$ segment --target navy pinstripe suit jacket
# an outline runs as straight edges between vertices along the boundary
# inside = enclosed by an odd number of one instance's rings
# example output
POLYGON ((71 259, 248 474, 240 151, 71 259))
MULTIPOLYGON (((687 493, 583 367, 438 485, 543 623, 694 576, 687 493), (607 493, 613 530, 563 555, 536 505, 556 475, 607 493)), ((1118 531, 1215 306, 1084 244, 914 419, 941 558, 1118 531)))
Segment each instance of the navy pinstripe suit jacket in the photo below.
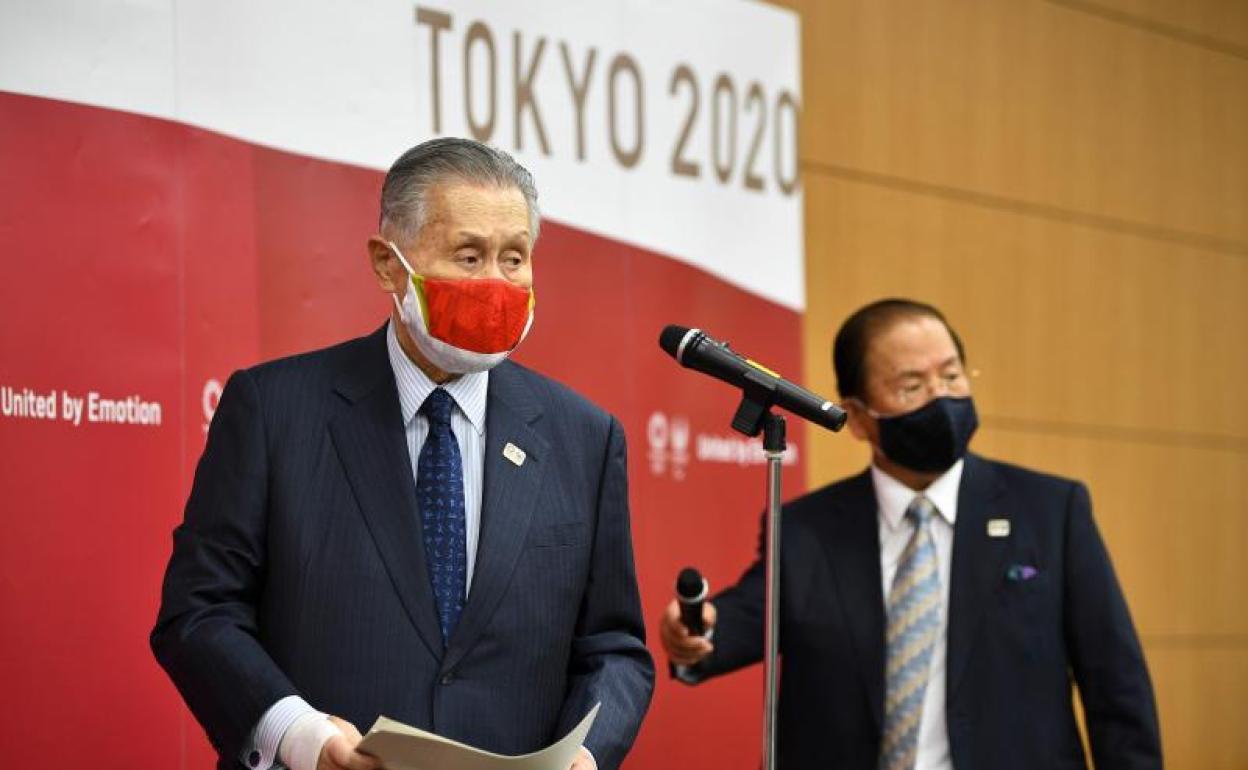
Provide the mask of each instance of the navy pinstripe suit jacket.
POLYGON ((380 713, 498 753, 528 753, 561 736, 599 700, 603 706, 586 744, 603 770, 617 767, 634 739, 652 693, 654 670, 645 640, 629 532, 624 433, 615 419, 565 387, 511 362, 492 370, 488 394, 482 528, 474 578, 460 623, 444 649, 426 568, 412 473, 383 328, 369 337, 234 373, 224 390, 173 546, 151 647, 220 754, 219 768, 231 768, 262 713, 282 697, 298 693, 320 710, 341 716, 365 731, 380 713), (519 467, 502 456, 509 441, 528 454, 519 467))

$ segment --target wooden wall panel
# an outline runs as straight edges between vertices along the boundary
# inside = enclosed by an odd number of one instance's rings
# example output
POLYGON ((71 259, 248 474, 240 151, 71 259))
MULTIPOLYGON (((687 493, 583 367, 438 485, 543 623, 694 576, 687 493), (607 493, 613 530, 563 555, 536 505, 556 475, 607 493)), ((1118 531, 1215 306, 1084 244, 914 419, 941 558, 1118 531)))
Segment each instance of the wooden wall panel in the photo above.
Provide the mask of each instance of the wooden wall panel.
POLYGON ((829 342, 846 314, 872 299, 896 294, 934 301, 965 334, 971 367, 980 371, 976 387, 991 395, 998 412, 1017 419, 1118 429, 1183 442, 1219 442, 1248 451, 1248 350, 1248 259, 947 198, 810 173, 805 180, 808 296, 807 377, 810 383, 833 392, 829 342))
POLYGON ((1248 652, 1242 644, 1232 647, 1213 640, 1180 646, 1149 642, 1145 646, 1157 695, 1163 735, 1163 749, 1169 770, 1241 770, 1248 767, 1248 734, 1244 727, 1244 695, 1248 690, 1248 652))
POLYGON ((876 2, 803 2, 804 44, 808 77, 804 95, 803 156, 827 172, 897 179, 1001 197, 1079 217, 1137 227, 1178 239, 1206 241, 1248 256, 1248 185, 1248 141, 1248 61, 1039 0, 880 0, 876 2))
POLYGON ((1098 16, 1108 21, 1167 36, 1212 50, 1248 59, 1248 4, 1240 0, 1205 0, 1199 3, 1186 0, 1048 0, 1056 5, 1065 7, 1072 11, 1098 16))
MULTIPOLYGON (((846 314, 870 300, 900 293, 942 306, 966 337, 984 426, 973 447, 987 455, 1086 480, 1092 490, 1097 516, 1135 615, 1157 686, 1168 768, 1248 768, 1248 627, 1241 590, 1248 580, 1248 233, 1248 2, 1230 0, 789 0, 803 19, 803 182, 805 187, 808 302, 804 357, 806 382, 820 391, 834 392, 829 350, 832 334, 846 314)), ((806 441, 809 478, 816 485, 862 469, 868 454, 853 438, 812 431, 806 441)))

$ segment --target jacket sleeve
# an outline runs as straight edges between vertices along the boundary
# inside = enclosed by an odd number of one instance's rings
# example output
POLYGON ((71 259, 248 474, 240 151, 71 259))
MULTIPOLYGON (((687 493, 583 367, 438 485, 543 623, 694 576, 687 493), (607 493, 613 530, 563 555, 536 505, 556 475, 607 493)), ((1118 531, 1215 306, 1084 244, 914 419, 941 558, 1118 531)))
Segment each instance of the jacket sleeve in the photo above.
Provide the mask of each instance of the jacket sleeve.
POLYGON ((267 455, 260 395, 253 377, 244 371, 233 374, 223 391, 193 483, 182 524, 174 530, 173 550, 164 579, 160 611, 149 641, 153 651, 221 756, 237 758, 247 737, 265 711, 283 697, 297 692, 263 648, 258 638, 256 607, 263 580, 267 513, 267 455))
POLYGON ((580 608, 571 651, 569 687, 560 721, 560 735, 572 729, 596 702, 603 704, 584 746, 592 752, 600 770, 611 770, 618 767, 634 741, 650 701, 654 684, 654 663, 646 645, 630 532, 625 443, 622 426, 613 417, 609 425, 604 463, 600 475, 590 571, 580 608))
POLYGON ((1158 721, 1153 692, 1143 653, 1107 551, 1094 522, 1088 492, 1082 484, 1074 484, 1068 501, 1066 529, 1065 630, 1070 661, 1083 706, 1092 751, 1097 768, 1162 768, 1162 760, 1158 721))

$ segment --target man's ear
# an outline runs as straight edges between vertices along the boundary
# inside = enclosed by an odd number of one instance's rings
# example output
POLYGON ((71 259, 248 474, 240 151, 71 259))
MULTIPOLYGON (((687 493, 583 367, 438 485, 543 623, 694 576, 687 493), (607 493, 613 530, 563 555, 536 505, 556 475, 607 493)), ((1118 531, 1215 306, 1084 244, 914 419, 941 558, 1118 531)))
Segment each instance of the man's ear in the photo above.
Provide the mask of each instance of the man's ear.
POLYGON ((872 432, 868 426, 872 419, 863 405, 856 398, 850 398, 842 401, 842 407, 848 412, 847 425, 851 433, 857 440, 871 442, 872 432))
POLYGON ((398 260, 385 238, 379 234, 375 234, 368 239, 367 245, 371 266, 380 288, 387 293, 398 293, 403 284, 396 281, 396 276, 400 267, 398 260))

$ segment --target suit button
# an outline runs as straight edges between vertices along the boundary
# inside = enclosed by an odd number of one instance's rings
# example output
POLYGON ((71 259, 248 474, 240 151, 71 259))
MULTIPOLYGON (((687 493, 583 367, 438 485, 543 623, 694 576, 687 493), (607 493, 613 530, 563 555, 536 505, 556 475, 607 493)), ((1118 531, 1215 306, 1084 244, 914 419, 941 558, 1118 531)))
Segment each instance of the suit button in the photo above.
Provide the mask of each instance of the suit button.
POLYGON ((253 750, 248 757, 248 762, 251 767, 255 768, 260 764, 261 756, 259 752, 253 750))
POLYGON ((453 673, 447 672, 442 677, 440 681, 442 685, 449 685, 454 681, 454 677, 453 673))

